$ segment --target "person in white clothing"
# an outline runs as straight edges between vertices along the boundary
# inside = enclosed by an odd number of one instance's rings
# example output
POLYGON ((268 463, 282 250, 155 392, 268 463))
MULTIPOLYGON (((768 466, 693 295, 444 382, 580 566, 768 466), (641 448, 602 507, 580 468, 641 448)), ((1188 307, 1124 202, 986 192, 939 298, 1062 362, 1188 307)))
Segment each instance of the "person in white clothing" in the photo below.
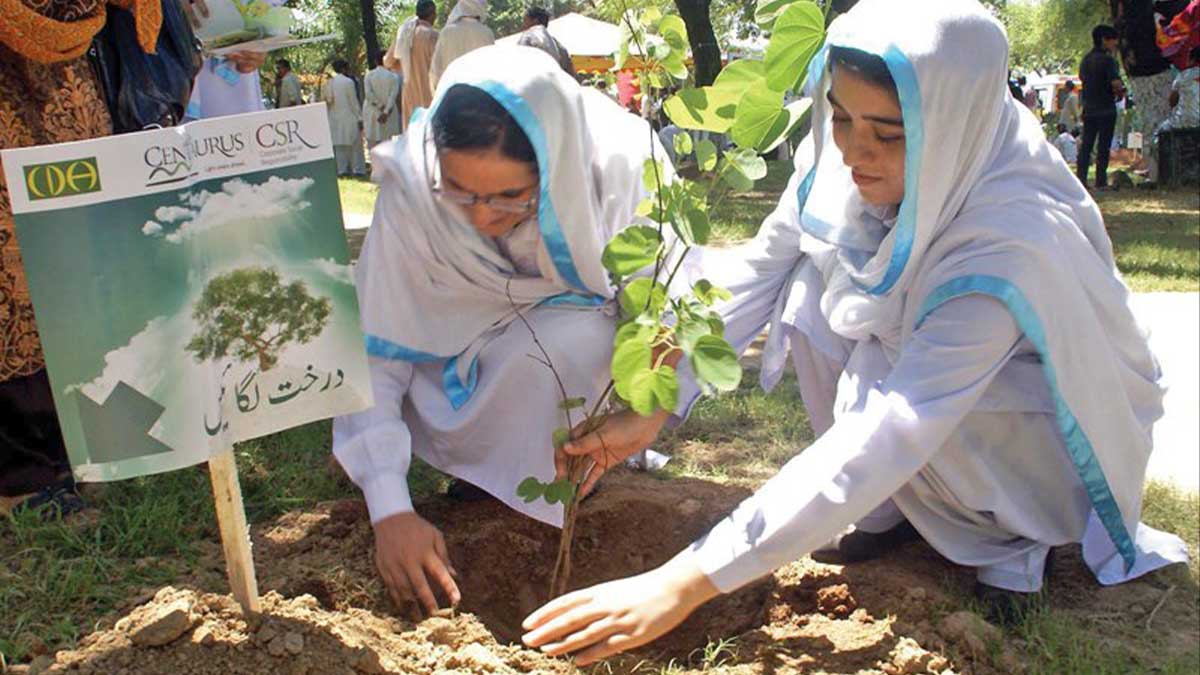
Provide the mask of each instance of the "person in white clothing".
MULTIPOLYGON (((197 120, 264 110, 265 106, 258 71, 266 61, 266 53, 245 50, 222 56, 206 57, 194 79, 190 98, 184 114, 184 121, 197 120)), ((203 19, 210 16, 210 12, 204 0, 192 0, 181 4, 195 28, 201 26, 203 19)), ((268 0, 269 4, 275 5, 282 4, 282 0, 268 0)))
MULTIPOLYGON (((743 346, 768 322, 772 327, 763 356, 763 384, 776 383, 790 355, 818 439, 707 534, 659 569, 561 596, 526 618, 524 642, 553 654, 573 653, 579 667, 659 637, 714 595, 736 589, 824 545, 846 563, 882 555, 907 536, 920 536, 947 559, 977 569, 976 592, 992 620, 1019 621, 1041 587, 1049 548, 1081 541, 1084 560, 1104 585, 1123 581, 1187 557, 1183 541, 1139 523, 1152 424, 1162 413, 1161 373, 1133 314, 1097 206, 1047 142, 1038 122, 1005 87, 1008 41, 1002 26, 975 0, 864 0, 834 21, 808 75, 814 130, 799 152, 788 189, 754 241, 730 255, 727 269, 705 260, 704 275, 735 294, 725 310, 728 340, 743 346)), ((600 428, 617 458, 634 450, 619 443, 626 430, 600 428)), ((564 447, 567 454, 599 453, 591 436, 564 447)))
POLYGON ((363 127, 362 107, 359 101, 355 82, 350 76, 348 63, 341 58, 333 62, 334 75, 325 83, 321 98, 327 103, 332 142, 339 176, 358 175, 365 173, 363 167, 362 131, 363 127))
POLYGON ((365 135, 368 149, 372 149, 375 145, 400 133, 400 114, 397 108, 397 101, 400 91, 400 77, 383 66, 382 54, 375 68, 369 71, 364 78, 364 97, 362 115, 365 135))
POLYGON ((647 222, 635 213, 646 192, 642 185, 643 163, 649 155, 649 126, 594 90, 582 88, 545 53, 528 47, 494 45, 461 57, 445 72, 429 111, 416 115, 405 134, 374 148, 371 165, 381 192, 355 275, 374 391, 374 408, 334 420, 333 452, 351 479, 362 489, 374 528, 377 569, 397 601, 413 596, 431 613, 437 606, 431 585, 456 603, 460 596, 441 534, 414 511, 405 479, 413 455, 529 516, 558 527, 562 524, 563 506, 519 499, 515 488, 529 475, 546 481, 556 473, 551 437, 562 421, 555 375, 526 356, 539 351, 517 311, 536 329, 569 395, 594 401, 608 382, 617 317, 615 293, 600 258, 607 241, 630 224, 647 222))
POLYGON ((1059 123, 1057 127, 1058 134, 1053 141, 1054 146, 1068 164, 1075 164, 1077 157, 1077 138, 1067 129, 1066 125, 1059 123))
POLYGON ((494 33, 486 24, 488 13, 486 0, 458 0, 437 38, 437 43, 431 60, 429 79, 432 89, 436 90, 441 76, 452 62, 463 55, 484 46, 492 45, 495 41, 494 33))

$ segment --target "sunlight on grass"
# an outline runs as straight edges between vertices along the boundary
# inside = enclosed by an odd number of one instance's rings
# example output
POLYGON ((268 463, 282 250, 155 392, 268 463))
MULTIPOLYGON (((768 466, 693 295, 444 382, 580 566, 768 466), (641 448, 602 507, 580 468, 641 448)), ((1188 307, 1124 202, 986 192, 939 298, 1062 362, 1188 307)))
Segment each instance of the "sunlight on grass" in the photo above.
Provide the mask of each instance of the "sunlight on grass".
POLYGON ((343 212, 350 213, 368 215, 373 214, 375 201, 379 190, 378 186, 366 179, 360 178, 338 178, 338 184, 343 212))

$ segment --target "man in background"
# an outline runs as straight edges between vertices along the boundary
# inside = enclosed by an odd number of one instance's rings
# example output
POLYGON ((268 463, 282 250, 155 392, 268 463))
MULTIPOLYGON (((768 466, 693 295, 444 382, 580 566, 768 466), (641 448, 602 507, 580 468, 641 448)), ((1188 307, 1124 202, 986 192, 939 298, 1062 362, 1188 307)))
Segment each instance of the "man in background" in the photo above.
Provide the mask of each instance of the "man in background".
POLYGON ((440 35, 431 25, 436 17, 436 6, 433 0, 418 0, 415 15, 401 24, 391 48, 384 57, 383 65, 393 72, 401 75, 402 80, 401 115, 399 121, 402 129, 406 128, 414 110, 420 107, 427 107, 431 104, 433 87, 430 82, 430 64, 440 35))
POLYGON ((400 77, 383 66, 383 59, 381 55, 375 67, 364 76, 364 96, 362 116, 364 132, 369 150, 379 143, 400 133, 399 112, 396 107, 401 84, 400 77))
POLYGON ((439 79, 451 62, 466 53, 495 42, 494 32, 485 24, 488 14, 486 0, 458 0, 439 36, 430 65, 429 79, 432 90, 436 90, 439 79))
POLYGON ((1068 80, 1064 86, 1065 95, 1060 106, 1059 117, 1059 122, 1065 125, 1069 131, 1074 131, 1080 129, 1081 125, 1080 104, 1076 84, 1073 80, 1068 80))
POLYGON ((286 59, 280 59, 276 60, 275 109, 297 106, 304 103, 299 79, 292 71, 290 62, 286 59))
POLYGON ((350 75, 349 64, 343 59, 336 59, 331 66, 336 73, 325 84, 322 99, 327 103, 330 128, 338 176, 361 175, 365 174, 364 162, 362 158, 362 128, 361 105, 358 98, 356 83, 350 75))
POLYGON ((538 6, 532 6, 525 12, 521 35, 518 41, 519 45, 537 48, 547 53, 556 60, 562 69, 573 77, 577 75, 570 55, 566 48, 549 33, 548 26, 550 19, 550 14, 545 8, 538 6))
POLYGON ((1078 154, 1077 174, 1081 182, 1086 186, 1093 145, 1097 145, 1095 187, 1102 190, 1107 189, 1107 169, 1117 115, 1116 100, 1124 97, 1124 88, 1117 63, 1112 53, 1117 46, 1119 35, 1112 26, 1100 25, 1093 29, 1093 48, 1081 61, 1080 68, 1083 132, 1078 154))

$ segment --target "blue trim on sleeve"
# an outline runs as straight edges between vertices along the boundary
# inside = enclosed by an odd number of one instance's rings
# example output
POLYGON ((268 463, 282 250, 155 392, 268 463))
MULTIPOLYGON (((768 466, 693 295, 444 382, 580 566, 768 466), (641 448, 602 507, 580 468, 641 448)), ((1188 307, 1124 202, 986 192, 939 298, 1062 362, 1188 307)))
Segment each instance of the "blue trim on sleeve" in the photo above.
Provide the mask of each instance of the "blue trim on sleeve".
POLYGON ((934 290, 922 305, 916 321, 918 328, 926 317, 939 306, 954 298, 972 294, 984 294, 995 298, 1004 303, 1023 333, 1041 355, 1044 375, 1055 403, 1056 421, 1069 455, 1084 485, 1095 511, 1125 563, 1127 572, 1133 567, 1136 556, 1135 547, 1123 519, 1118 505, 1090 441, 1059 391, 1057 375, 1049 353, 1044 327, 1032 305, 1017 287, 1006 279, 987 275, 969 275, 953 279, 934 290))
POLYGON ((551 259, 561 277, 571 286, 581 291, 588 291, 578 272, 563 230, 557 218, 550 192, 550 160, 545 136, 539 121, 526 101, 499 82, 489 80, 471 84, 488 93, 512 115, 527 136, 534 148, 538 164, 540 189, 538 207, 539 230, 551 259))
POLYGON ((466 404, 476 389, 478 376, 478 357, 473 359, 469 368, 467 382, 462 382, 458 374, 457 367, 459 355, 447 360, 443 370, 443 388, 447 395, 453 408, 457 410, 466 404))
POLYGON ((365 338, 365 344, 368 355, 391 360, 400 360, 415 363, 422 363, 440 360, 446 357, 435 355, 408 348, 375 335, 367 334, 365 338))
POLYGON ((605 303, 606 299, 602 296, 592 294, 587 295, 572 293, 563 293, 558 295, 552 296, 538 303, 538 306, 561 306, 596 307, 605 303))

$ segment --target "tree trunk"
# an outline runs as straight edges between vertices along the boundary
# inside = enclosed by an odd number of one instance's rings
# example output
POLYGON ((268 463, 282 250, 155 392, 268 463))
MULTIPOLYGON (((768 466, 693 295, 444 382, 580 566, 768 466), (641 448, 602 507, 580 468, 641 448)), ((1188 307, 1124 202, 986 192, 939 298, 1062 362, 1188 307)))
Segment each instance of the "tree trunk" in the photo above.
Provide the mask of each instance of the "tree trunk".
POLYGON ((722 67, 720 47, 714 32, 710 14, 710 0, 673 0, 686 26, 694 64, 694 85, 698 87, 712 84, 722 67))
POLYGON ((377 32, 377 19, 375 9, 375 0, 359 0, 363 27, 363 35, 366 47, 367 57, 367 69, 369 70, 375 67, 381 54, 377 32))

